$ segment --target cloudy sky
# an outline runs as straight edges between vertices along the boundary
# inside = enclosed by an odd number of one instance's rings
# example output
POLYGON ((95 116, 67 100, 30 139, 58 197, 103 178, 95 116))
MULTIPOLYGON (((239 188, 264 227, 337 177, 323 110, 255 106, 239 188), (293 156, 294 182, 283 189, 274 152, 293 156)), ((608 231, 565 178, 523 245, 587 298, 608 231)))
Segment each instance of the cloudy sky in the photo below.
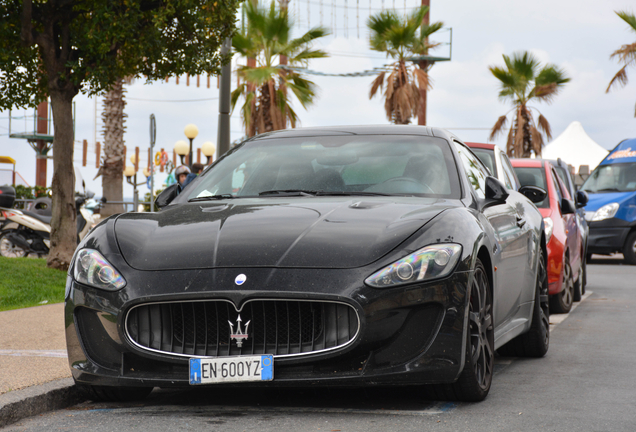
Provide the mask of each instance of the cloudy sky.
MULTIPOLYGON (((612 148, 622 139, 636 136, 634 108, 636 101, 636 67, 629 71, 630 85, 606 94, 605 89, 620 66, 608 56, 621 45, 636 42, 636 34, 613 12, 619 10, 636 12, 633 1, 621 0, 536 0, 529 2, 514 0, 431 0, 431 21, 444 21, 445 27, 452 27, 452 61, 435 64, 430 73, 434 87, 428 98, 428 124, 451 129, 464 140, 485 142, 496 119, 511 108, 499 101, 497 80, 489 73, 488 65, 503 65, 502 55, 521 50, 531 50, 542 62, 556 63, 573 79, 551 105, 534 104, 551 123, 555 138, 573 121, 580 121, 591 138, 604 147, 612 148)), ((218 92, 214 78, 211 88, 186 87, 182 78, 178 86, 172 78, 169 83, 146 84, 138 82, 128 87, 126 112, 128 116, 125 139, 128 150, 138 145, 145 156, 149 145, 149 117, 153 112, 157 119, 157 146, 171 151, 176 141, 184 139, 183 128, 191 122, 200 128, 195 147, 206 141, 217 142, 218 92)), ((336 74, 363 71, 386 64, 387 60, 379 53, 369 50, 365 23, 370 11, 374 13, 383 8, 394 7, 399 11, 410 10, 420 4, 421 0, 290 0, 290 10, 296 19, 297 34, 319 24, 334 29, 332 35, 316 46, 332 53, 331 58, 316 60, 309 65, 311 70, 336 74)), ((296 105, 303 126, 316 126, 350 124, 387 124, 381 99, 368 100, 369 85, 373 77, 346 78, 313 76, 320 89, 318 101, 307 111, 296 105)), ((94 141, 101 141, 101 99, 92 99, 78 94, 76 101, 76 144, 75 161, 89 188, 101 196, 101 181, 92 181, 95 171, 94 141), (88 167, 81 167, 81 142, 85 138, 89 144, 88 167)), ((18 161, 17 169, 29 184, 35 184, 35 156, 26 141, 8 138, 8 112, 0 112, 0 155, 9 155, 18 161)), ((244 135, 241 120, 237 111, 231 119, 232 141, 244 135)), ((32 131, 32 118, 12 120, 12 132, 32 131)), ((440 42, 449 42, 449 32, 443 30, 434 39, 440 42)), ((33 111, 13 110, 12 117, 33 116, 33 111)), ((435 54, 448 56, 448 46, 443 44, 435 54)), ((132 188, 126 185, 125 196, 132 197, 132 188)), ((52 172, 52 161, 48 162, 49 185, 52 172)), ((497 144, 503 145, 503 136, 497 144)))

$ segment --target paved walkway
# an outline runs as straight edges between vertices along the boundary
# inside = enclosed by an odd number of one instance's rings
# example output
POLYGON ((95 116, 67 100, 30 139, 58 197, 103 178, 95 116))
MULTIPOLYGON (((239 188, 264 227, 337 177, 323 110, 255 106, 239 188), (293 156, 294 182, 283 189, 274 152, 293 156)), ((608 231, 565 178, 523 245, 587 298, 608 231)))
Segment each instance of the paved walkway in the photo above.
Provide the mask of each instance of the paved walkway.
POLYGON ((0 394, 36 385, 71 376, 67 358, 64 330, 63 303, 57 304, 0 312, 0 394))

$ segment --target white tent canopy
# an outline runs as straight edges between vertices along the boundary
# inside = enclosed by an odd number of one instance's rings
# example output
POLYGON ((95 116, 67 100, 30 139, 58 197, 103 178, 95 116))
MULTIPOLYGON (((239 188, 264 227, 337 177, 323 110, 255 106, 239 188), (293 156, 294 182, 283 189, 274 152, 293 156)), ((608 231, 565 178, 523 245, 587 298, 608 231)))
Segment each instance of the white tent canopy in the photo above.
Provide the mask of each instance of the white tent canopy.
POLYGON ((588 136, 580 122, 574 120, 562 133, 542 150, 542 158, 547 159, 556 159, 560 158, 565 162, 573 166, 577 173, 581 165, 588 165, 590 172, 606 157, 609 152, 598 144, 588 136))

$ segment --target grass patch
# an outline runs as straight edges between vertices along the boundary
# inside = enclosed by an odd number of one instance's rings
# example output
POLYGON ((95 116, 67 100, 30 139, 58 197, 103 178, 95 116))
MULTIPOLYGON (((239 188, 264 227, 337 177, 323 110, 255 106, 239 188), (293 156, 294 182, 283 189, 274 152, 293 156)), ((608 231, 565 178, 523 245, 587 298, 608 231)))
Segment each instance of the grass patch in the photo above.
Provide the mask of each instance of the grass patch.
POLYGON ((46 260, 33 258, 8 258, 0 257, 0 311, 23 308, 45 304, 58 303, 64 300, 66 277, 66 272, 46 267, 46 260))

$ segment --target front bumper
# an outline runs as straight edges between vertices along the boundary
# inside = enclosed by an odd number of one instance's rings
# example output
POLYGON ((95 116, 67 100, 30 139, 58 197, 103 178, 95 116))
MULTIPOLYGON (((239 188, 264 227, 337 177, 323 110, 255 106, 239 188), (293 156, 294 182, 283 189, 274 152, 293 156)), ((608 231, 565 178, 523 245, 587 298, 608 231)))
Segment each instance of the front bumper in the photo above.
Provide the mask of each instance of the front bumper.
POLYGON ((132 343, 124 329, 126 312, 136 304, 163 301, 178 301, 198 299, 227 299, 238 305, 249 299, 262 298, 330 300, 344 302, 356 309, 360 319, 360 328, 357 336, 351 344, 333 351, 287 358, 275 358, 274 380, 270 382, 249 383, 233 385, 279 386, 338 385, 342 386, 420 384, 454 382, 463 369, 467 315, 465 294, 472 272, 458 272, 441 281, 389 289, 374 289, 360 284, 361 276, 350 270, 324 270, 220 269, 191 272, 143 272, 138 281, 128 280, 129 286, 118 292, 108 292, 81 285, 69 278, 65 312, 66 333, 69 361, 74 379, 78 382, 95 385, 189 387, 188 359, 144 350, 132 343), (209 280, 216 286, 230 286, 226 282, 242 272, 248 274, 248 279, 264 281, 258 290, 211 291, 209 280), (331 290, 298 281, 333 280, 343 287, 337 295, 331 290), (143 294, 152 286, 152 296, 143 294))
POLYGON ((616 252, 621 252, 627 236, 632 228, 629 222, 616 218, 611 218, 603 221, 593 222, 588 222, 589 226, 589 232, 587 252, 589 254, 595 253, 598 254, 610 254, 616 252))

